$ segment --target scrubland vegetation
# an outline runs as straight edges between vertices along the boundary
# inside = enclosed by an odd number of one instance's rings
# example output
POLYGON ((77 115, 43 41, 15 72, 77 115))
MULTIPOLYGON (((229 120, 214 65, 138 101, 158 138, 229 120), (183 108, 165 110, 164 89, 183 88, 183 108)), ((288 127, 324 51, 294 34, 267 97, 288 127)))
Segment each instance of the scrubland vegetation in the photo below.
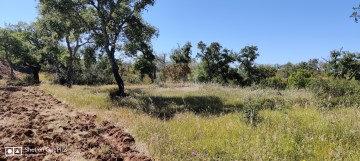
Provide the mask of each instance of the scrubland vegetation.
MULTIPOLYGON (((39 20, 31 24, 20 23, 0 29, 0 65, 5 64, 9 69, 8 73, 1 72, 0 79, 6 77, 11 85, 39 85, 42 90, 53 95, 78 110, 94 113, 98 116, 98 123, 108 120, 125 128, 135 135, 139 149, 157 160, 360 160, 360 53, 338 50, 330 51, 329 57, 322 60, 316 59, 295 63, 269 65, 257 64, 256 60, 260 55, 258 47, 253 45, 245 46, 238 52, 225 48, 218 42, 201 42, 196 43, 197 53, 193 53, 193 44, 189 41, 167 53, 157 53, 152 49, 151 40, 158 35, 158 30, 141 19, 142 11, 156 2, 152 0, 128 1, 79 1, 74 4, 72 0, 56 1, 39 0, 39 20), (16 76, 15 71, 29 74, 22 77, 16 76)), ((358 18, 357 12, 353 17, 358 18)))
POLYGON ((355 107, 339 108, 328 108, 324 106, 315 93, 302 89, 291 89, 281 90, 254 88, 233 88, 216 85, 200 84, 188 84, 184 87, 179 84, 171 84, 166 87, 159 87, 155 85, 128 85, 128 92, 131 96, 124 99, 111 99, 109 92, 116 90, 116 86, 75 86, 69 90, 63 86, 45 84, 40 88, 69 104, 82 110, 93 112, 100 116, 100 120, 110 120, 130 130, 137 140, 141 148, 148 152, 154 159, 163 160, 263 160, 355 160, 359 158, 360 138, 360 109, 355 107), (256 117, 251 125, 247 112, 251 108, 256 108, 256 117))

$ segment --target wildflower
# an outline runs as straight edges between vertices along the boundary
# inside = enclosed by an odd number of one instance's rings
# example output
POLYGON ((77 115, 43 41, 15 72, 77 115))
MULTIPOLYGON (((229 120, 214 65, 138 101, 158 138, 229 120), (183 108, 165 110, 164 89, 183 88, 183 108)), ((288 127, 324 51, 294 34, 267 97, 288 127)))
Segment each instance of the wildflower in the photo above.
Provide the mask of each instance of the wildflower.
POLYGON ((196 155, 197 155, 193 150, 192 153, 191 153, 194 158, 196 155))

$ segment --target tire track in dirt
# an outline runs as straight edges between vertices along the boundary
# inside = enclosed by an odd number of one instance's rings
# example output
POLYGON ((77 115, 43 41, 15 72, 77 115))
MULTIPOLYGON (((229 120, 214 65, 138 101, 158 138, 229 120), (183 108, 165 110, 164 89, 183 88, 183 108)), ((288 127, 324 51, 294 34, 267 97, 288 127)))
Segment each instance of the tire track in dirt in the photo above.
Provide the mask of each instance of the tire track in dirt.
POLYGON ((148 161, 152 160, 135 149, 135 139, 122 129, 113 125, 109 122, 103 122, 101 127, 97 127, 95 124, 96 115, 92 115, 75 111, 70 107, 50 95, 43 92, 34 87, 20 87, 0 86, 0 160, 135 160, 148 161), (5 156, 5 148, 10 146, 23 147, 23 155, 18 157, 10 156, 5 156))

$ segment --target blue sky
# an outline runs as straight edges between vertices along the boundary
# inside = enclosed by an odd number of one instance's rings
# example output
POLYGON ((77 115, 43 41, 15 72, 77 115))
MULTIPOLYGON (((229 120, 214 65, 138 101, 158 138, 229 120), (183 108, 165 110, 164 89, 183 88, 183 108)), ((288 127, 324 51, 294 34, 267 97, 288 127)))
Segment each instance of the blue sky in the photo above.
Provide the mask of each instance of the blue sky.
MULTIPOLYGON (((352 12, 352 7, 358 5, 360 1, 350 0, 291 0, 274 0, 270 1, 258 0, 226 0, 222 1, 208 0, 157 0, 155 6, 148 9, 144 16, 147 21, 158 28, 160 32, 160 36, 153 40, 153 46, 156 52, 161 53, 168 53, 179 44, 182 45, 187 41, 193 42, 193 55, 196 55, 197 49, 196 50, 197 43, 201 40, 208 44, 215 41, 220 43, 222 46, 235 51, 240 51, 245 45, 255 45, 259 47, 260 56, 256 63, 267 64, 283 64, 289 61, 295 63, 313 58, 327 58, 331 50, 343 48, 350 51, 360 51, 360 24, 355 23, 353 19, 349 18, 352 12)), ((30 22, 35 20, 37 15, 36 4, 36 0, 5 0, 0 7, 0 24, 2 27, 4 23, 15 23, 18 21, 30 22)))

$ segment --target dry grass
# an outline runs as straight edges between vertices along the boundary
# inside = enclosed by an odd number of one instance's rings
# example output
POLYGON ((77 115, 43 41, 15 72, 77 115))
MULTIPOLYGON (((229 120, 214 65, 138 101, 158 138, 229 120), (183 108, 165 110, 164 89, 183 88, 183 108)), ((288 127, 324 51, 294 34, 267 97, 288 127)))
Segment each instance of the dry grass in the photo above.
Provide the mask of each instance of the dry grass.
POLYGON ((126 87, 132 95, 130 99, 118 101, 111 100, 108 93, 116 88, 113 86, 75 86, 70 89, 62 86, 43 84, 40 88, 80 110, 98 114, 98 121, 109 120, 125 128, 135 136, 137 142, 141 144, 141 150, 149 153, 155 160, 360 160, 360 110, 355 108, 347 108, 322 111, 315 108, 316 101, 311 93, 303 90, 286 90, 282 91, 272 90, 257 90, 249 88, 232 88, 209 85, 193 85, 179 86, 173 85, 166 88, 159 88, 153 85, 131 85, 126 87), (259 112, 260 121, 254 126, 249 125, 241 109, 246 102, 259 100, 268 99, 275 100, 276 110, 265 109, 259 112), (219 111, 215 114, 196 110, 192 107, 212 106, 213 102, 202 102, 205 98, 216 98, 221 108, 232 107, 230 112, 219 111), (171 110, 176 109, 173 116, 166 121, 153 114, 162 110, 171 110), (148 106, 151 111, 145 110, 141 106, 148 106), (132 107, 124 106, 124 103, 132 107), (165 108, 160 106, 170 106, 165 108), (180 110, 184 108, 189 110, 180 110))

